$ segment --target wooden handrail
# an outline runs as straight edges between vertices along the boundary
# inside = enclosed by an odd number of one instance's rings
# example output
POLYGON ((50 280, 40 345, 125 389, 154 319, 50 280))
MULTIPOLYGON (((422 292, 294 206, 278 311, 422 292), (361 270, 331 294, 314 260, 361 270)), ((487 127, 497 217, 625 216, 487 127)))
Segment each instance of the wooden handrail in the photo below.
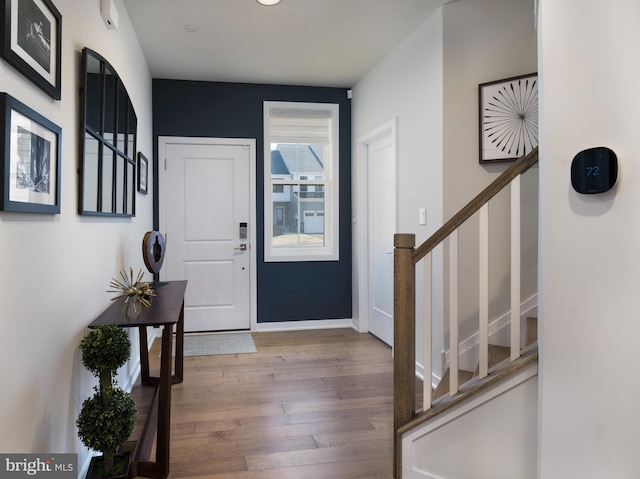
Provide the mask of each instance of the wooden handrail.
POLYGON ((497 194, 505 187, 516 177, 526 171, 538 162, 538 149, 537 147, 528 154, 518 159, 497 178, 479 194, 466 205, 440 228, 428 239, 414 250, 413 255, 414 265, 423 258, 450 235, 453 231, 457 229, 486 203, 497 194))
POLYGON ((400 430, 415 418, 415 343, 416 339, 415 316, 415 265, 457 229, 484 205, 517 177, 525 172, 538 162, 538 148, 518 159, 487 187, 473 199, 423 243, 415 249, 415 234, 394 234, 394 415, 394 453, 393 474, 395 478, 402 479, 402 444, 400 430))

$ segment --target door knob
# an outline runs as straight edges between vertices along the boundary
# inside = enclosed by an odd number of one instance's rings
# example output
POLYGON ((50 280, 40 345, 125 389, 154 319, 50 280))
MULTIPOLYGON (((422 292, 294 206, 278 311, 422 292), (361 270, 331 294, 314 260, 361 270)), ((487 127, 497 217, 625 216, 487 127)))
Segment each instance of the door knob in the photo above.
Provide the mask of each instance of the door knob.
POLYGON ((240 246, 239 247, 235 247, 234 250, 246 251, 247 249, 247 244, 240 244, 240 246))

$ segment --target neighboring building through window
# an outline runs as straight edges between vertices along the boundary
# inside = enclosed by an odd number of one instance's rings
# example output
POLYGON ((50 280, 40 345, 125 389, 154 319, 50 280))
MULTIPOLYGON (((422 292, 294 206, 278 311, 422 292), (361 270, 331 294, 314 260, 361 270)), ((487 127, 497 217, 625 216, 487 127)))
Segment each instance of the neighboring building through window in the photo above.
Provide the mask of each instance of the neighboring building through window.
POLYGON ((265 261, 318 261, 339 259, 338 242, 338 121, 339 108, 338 104, 293 103, 289 102, 264 102, 265 153, 265 261))

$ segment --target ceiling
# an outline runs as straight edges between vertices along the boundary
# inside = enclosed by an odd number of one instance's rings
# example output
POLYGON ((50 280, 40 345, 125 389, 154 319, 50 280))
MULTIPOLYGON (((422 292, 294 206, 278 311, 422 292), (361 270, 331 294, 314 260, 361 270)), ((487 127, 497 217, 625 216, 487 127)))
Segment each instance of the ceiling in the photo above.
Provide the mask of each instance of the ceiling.
POLYGON ((255 0, 123 0, 147 61, 152 78, 338 87, 351 87, 447 0, 283 0, 279 5, 264 7, 255 0), (187 31, 189 25, 198 29, 194 32, 187 31))

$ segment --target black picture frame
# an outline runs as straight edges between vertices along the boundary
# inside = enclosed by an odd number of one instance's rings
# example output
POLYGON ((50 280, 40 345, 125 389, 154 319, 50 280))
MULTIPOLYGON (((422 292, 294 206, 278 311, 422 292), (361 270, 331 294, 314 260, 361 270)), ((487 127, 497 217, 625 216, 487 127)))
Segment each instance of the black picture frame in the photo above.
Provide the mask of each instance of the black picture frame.
POLYGON ((0 210, 5 211, 56 214, 60 213, 61 143, 62 129, 7 93, 0 93, 0 110, 2 114, 0 125, 0 149, 3 155, 3 166, 0 170, 0 210))
POLYGON ((479 99, 479 163, 491 163, 512 161, 528 153, 538 146, 538 89, 537 72, 481 84, 478 85, 479 99))
POLYGON ((40 88, 57 101, 61 99, 61 39, 62 17, 51 0, 0 0, 3 4, 0 13, 0 23, 3 27, 5 33, 0 36, 0 54, 8 62, 40 88))
POLYGON ((148 159, 140 152, 138 152, 137 171, 137 191, 142 194, 146 195, 148 191, 148 159))

